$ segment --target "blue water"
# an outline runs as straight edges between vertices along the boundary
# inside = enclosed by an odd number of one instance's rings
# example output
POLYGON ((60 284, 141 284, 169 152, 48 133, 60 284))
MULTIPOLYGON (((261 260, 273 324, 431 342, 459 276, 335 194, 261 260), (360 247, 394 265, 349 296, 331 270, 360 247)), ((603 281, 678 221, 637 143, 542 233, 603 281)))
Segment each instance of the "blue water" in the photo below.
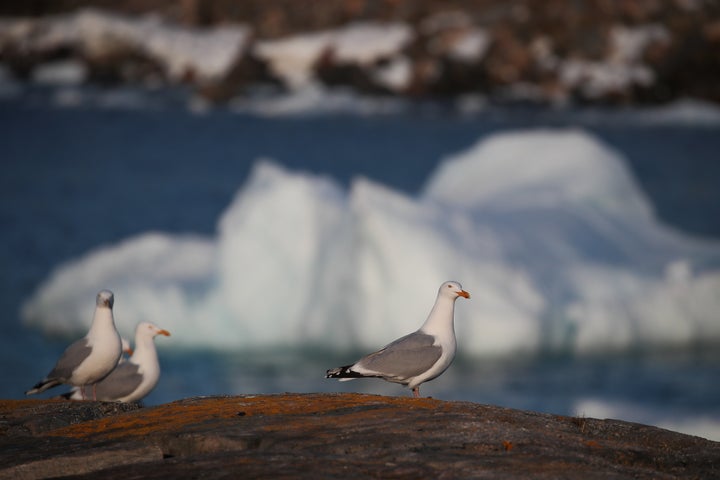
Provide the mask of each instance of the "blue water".
MULTIPOLYGON (((364 176, 410 194, 417 193, 442 158, 462 150, 493 132, 532 127, 576 127, 586 129, 622 153, 663 221, 683 231, 708 238, 720 238, 720 124, 666 123, 627 120, 622 113, 495 109, 463 117, 442 105, 415 106, 394 115, 372 116, 341 114, 278 118, 263 118, 217 109, 201 114, 192 113, 174 97, 145 108, 103 108, 89 104, 69 108, 56 106, 47 92, 28 89, 17 97, 0 100, 0 265, 0 309, 4 314, 0 324, 0 398, 23 398, 23 392, 47 373, 70 339, 45 337, 22 326, 18 309, 55 267, 101 245, 115 243, 137 233, 149 231, 210 233, 258 157, 271 158, 290 168, 325 174, 346 185, 355 176, 364 176)), ((579 401, 591 399, 617 406, 616 411, 638 421, 664 423, 702 417, 720 423, 720 352, 711 347, 676 351, 616 352, 587 357, 548 354, 518 358, 473 359, 461 356, 445 375, 421 388, 424 394, 444 399, 474 401, 562 414, 575 414, 579 401)), ((301 348, 287 351, 246 351, 172 350, 172 338, 158 338, 163 376, 146 404, 157 404, 189 396, 214 394, 327 391, 359 391, 407 396, 401 387, 374 380, 337 383, 323 378, 324 369, 354 360, 362 352, 333 353, 301 348)))

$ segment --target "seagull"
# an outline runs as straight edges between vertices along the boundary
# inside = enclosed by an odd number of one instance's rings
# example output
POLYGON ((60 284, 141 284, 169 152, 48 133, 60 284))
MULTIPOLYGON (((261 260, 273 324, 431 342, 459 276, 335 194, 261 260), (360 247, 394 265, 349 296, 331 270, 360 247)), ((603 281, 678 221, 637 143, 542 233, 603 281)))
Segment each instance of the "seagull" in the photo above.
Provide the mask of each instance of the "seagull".
POLYGON ((52 370, 46 377, 25 393, 29 395, 39 393, 61 384, 69 384, 75 386, 93 385, 93 399, 96 400, 95 384, 110 373, 118 364, 122 352, 121 338, 115 326, 113 314, 114 294, 108 290, 102 290, 96 296, 96 307, 90 329, 85 337, 71 344, 64 352, 52 370))
MULTIPOLYGON (((95 385, 97 393, 97 399, 103 401, 134 402, 142 399, 156 386, 160 375, 160 367, 155 346, 154 339, 157 335, 171 336, 169 332, 150 322, 142 322, 137 325, 135 333, 135 351, 127 361, 121 363, 107 376, 95 385)), ((76 387, 62 397, 80 401, 87 392, 87 387, 76 387)))
POLYGON ((336 378, 343 381, 366 377, 382 378, 387 381, 405 385, 412 389, 413 397, 419 397, 419 385, 440 376, 449 366, 453 360, 456 352, 456 339, 454 331, 454 310, 455 300, 459 297, 470 298, 470 294, 457 282, 447 281, 440 286, 435 303, 427 319, 419 330, 398 339, 387 345, 380 350, 365 356, 353 364, 327 370, 325 378, 336 378))

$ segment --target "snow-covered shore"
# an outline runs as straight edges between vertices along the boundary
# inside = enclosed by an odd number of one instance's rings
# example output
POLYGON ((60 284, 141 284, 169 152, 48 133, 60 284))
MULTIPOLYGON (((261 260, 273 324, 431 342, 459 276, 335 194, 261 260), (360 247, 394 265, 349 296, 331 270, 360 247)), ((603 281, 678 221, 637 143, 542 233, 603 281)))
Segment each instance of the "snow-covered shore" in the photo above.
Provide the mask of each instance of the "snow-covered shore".
POLYGON ((286 92, 308 91, 320 87, 347 87, 362 93, 426 98, 436 96, 482 95, 491 99, 559 104, 571 102, 614 103, 660 103, 688 96, 718 101, 720 94, 714 87, 711 51, 719 46, 720 34, 713 33, 713 20, 701 4, 646 14, 630 23, 616 11, 599 18, 591 30, 572 24, 548 24, 548 14, 524 7, 524 21, 511 14, 494 19, 479 9, 428 11, 422 18, 352 19, 323 28, 268 37, 251 19, 200 26, 178 24, 153 13, 131 16, 92 8, 41 17, 0 17, 0 62, 13 76, 41 83, 189 84, 210 101, 229 101, 262 84, 286 92), (689 37, 699 29, 702 33, 694 45, 692 58, 705 63, 704 75, 694 75, 687 52, 689 37), (671 15, 685 19, 685 23, 667 21, 671 15))

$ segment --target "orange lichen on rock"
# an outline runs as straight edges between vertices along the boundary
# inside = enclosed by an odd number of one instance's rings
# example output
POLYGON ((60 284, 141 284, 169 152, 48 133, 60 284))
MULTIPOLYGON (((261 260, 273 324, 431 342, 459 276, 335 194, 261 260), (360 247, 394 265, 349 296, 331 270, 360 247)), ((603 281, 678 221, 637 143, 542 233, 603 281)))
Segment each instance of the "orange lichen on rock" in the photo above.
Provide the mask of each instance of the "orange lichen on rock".
POLYGON ((34 405, 44 405, 49 402, 58 403, 68 403, 64 400, 49 399, 45 400, 41 399, 14 400, 6 399, 2 399, 0 402, 0 415, 6 414, 13 411, 20 409, 31 407, 34 405))
POLYGON ((305 478, 346 477, 350 471, 374 478, 472 478, 481 474, 488 477, 553 479, 571 472, 578 478, 717 478, 717 460, 720 456, 720 443, 652 427, 612 420, 580 419, 464 402, 439 401, 434 399, 354 394, 281 394, 277 395, 196 397, 147 408, 136 405, 105 402, 11 401, 0 403, 0 478, 45 478, 65 475, 123 480, 130 478, 204 478, 216 472, 246 478, 305 478))
POLYGON ((326 413, 330 411, 366 406, 377 405, 379 409, 391 406, 408 409, 430 409, 445 408, 443 402, 427 398, 389 397, 356 394, 348 395, 307 395, 286 394, 280 395, 215 397, 188 399, 145 409, 131 414, 123 414, 75 424, 50 431, 48 435, 78 438, 101 437, 112 438, 130 436, 143 436, 154 433, 169 433, 194 424, 200 424, 210 421, 256 415, 302 415, 326 413))

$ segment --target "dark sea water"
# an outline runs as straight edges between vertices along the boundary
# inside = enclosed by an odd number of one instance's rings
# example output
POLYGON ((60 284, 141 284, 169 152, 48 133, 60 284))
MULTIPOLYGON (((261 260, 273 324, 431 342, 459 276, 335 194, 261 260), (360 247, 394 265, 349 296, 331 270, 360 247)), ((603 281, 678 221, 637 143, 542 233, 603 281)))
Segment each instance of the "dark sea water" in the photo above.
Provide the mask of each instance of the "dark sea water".
MULTIPOLYGON (((720 240, 720 122, 662 119, 651 112, 554 111, 519 108, 491 108, 464 116, 443 105, 412 106, 390 115, 329 114, 264 117, 217 109, 193 114, 179 96, 145 93, 110 107, 89 102, 67 107, 56 104, 52 92, 28 89, 0 100, 0 264, 3 270, 0 279, 0 398, 18 398, 50 369, 70 339, 47 337, 21 324, 20 306, 57 267, 99 246, 113 244, 135 234, 151 231, 212 234, 220 215, 242 185, 257 158, 271 158, 289 168, 327 175, 345 185, 360 175, 411 195, 418 193, 441 160, 496 132, 531 128, 579 128, 590 132, 621 153, 652 202, 660 219, 685 233, 720 240)), ((604 415, 666 426, 720 439, 720 354, 716 345, 665 351, 610 352, 582 357, 554 352, 510 358, 470 358, 463 356, 440 378, 422 387, 423 394, 447 400, 466 400, 562 414, 604 415)), ((255 349, 233 352, 209 349, 171 349, 172 339, 158 338, 163 375, 156 390, 145 400, 150 405, 196 395, 285 392, 358 391, 396 395, 410 394, 400 387, 375 380, 338 383, 323 379, 324 369, 354 360, 361 352, 326 352, 307 346, 274 351, 255 349)))

